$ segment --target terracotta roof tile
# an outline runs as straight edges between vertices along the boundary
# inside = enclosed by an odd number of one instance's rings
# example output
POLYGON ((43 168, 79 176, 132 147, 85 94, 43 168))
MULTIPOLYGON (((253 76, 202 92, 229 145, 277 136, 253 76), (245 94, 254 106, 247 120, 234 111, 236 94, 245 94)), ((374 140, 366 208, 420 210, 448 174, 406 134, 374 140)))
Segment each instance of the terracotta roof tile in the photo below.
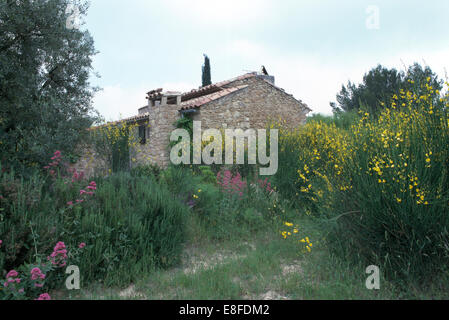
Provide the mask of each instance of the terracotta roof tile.
POLYGON ((183 94, 182 95, 182 101, 186 101, 217 92, 221 91, 224 89, 222 87, 230 84, 233 82, 257 76, 257 72, 251 72, 253 73, 248 73, 231 79, 216 83, 208 86, 202 87, 196 90, 195 89, 190 91, 183 94))
POLYGON ((211 94, 195 98, 181 103, 181 111, 184 111, 198 108, 205 104, 215 100, 219 99, 228 95, 235 92, 248 87, 249 86, 237 86, 230 88, 224 89, 218 92, 211 93, 211 94))

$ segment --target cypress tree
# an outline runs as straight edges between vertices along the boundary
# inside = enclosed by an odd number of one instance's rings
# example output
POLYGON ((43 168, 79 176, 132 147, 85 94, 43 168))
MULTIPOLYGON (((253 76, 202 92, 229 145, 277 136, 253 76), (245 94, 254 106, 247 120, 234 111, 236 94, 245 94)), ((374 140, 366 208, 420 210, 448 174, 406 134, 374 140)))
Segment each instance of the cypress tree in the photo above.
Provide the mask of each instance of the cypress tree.
POLYGON ((210 61, 207 55, 205 54, 204 53, 205 60, 204 64, 202 68, 202 86, 204 87, 209 85, 212 84, 211 79, 211 74, 210 61))

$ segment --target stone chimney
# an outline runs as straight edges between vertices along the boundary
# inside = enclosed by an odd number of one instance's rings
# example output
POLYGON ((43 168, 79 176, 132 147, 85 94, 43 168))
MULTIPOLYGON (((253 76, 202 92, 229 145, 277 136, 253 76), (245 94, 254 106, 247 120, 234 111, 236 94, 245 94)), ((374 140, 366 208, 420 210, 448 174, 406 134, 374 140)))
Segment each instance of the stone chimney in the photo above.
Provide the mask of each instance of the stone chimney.
POLYGON ((161 88, 149 92, 147 93, 148 107, 151 111, 151 107, 170 105, 180 105, 181 103, 181 94, 180 92, 172 91, 165 91, 161 88))
POLYGON ((161 102, 161 106, 172 105, 180 106, 181 104, 181 92, 173 91, 167 91, 162 93, 161 102))

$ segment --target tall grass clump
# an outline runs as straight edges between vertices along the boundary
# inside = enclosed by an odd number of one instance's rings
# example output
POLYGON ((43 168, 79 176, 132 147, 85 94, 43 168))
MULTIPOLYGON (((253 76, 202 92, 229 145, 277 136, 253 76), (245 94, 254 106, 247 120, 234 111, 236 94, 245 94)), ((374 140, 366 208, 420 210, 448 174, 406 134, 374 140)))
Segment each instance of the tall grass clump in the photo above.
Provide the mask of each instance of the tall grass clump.
POLYGON ((81 262, 85 279, 101 279, 110 284, 125 284, 136 279, 136 277, 154 267, 160 267, 164 268, 172 266, 179 262, 180 255, 185 238, 185 219, 188 214, 188 208, 176 199, 165 186, 158 184, 149 177, 133 177, 125 173, 120 173, 98 181, 99 187, 94 206, 89 208, 80 216, 79 225, 76 229, 77 238, 85 239, 84 242, 92 244, 81 262))
POLYGON ((280 170, 275 179, 276 185, 288 195, 294 195, 299 205, 306 205, 311 212, 325 221, 328 228, 327 242, 335 253, 345 258, 352 258, 368 265, 375 264, 381 267, 389 279, 420 281, 435 279, 445 268, 449 255, 449 196, 448 192, 449 146, 449 119, 447 113, 449 97, 432 88, 428 80, 414 85, 415 89, 402 90, 392 97, 391 101, 382 102, 384 109, 378 116, 361 111, 358 119, 347 129, 339 128, 333 123, 325 123, 321 121, 311 121, 305 126, 294 131, 283 130, 280 142, 280 170))

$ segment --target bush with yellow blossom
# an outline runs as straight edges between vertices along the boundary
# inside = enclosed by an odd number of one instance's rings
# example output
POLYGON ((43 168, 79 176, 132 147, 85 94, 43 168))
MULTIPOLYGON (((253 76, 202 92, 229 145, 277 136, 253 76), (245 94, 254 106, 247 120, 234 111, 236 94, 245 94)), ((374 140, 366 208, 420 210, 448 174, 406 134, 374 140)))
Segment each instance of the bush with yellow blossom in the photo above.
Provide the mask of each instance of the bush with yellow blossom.
POLYGON ((441 93, 430 85, 430 79, 424 79, 423 83, 413 83, 408 90, 401 90, 388 101, 382 102, 384 109, 378 116, 362 111, 358 120, 348 129, 337 128, 334 124, 313 121, 293 131, 281 128, 279 158, 280 169, 275 179, 277 188, 284 194, 295 198, 298 206, 307 207, 317 216, 325 218, 329 227, 328 242, 336 252, 380 266, 390 278, 411 277, 418 280, 434 275, 449 261, 449 118, 447 112, 449 105, 449 95, 441 93))

